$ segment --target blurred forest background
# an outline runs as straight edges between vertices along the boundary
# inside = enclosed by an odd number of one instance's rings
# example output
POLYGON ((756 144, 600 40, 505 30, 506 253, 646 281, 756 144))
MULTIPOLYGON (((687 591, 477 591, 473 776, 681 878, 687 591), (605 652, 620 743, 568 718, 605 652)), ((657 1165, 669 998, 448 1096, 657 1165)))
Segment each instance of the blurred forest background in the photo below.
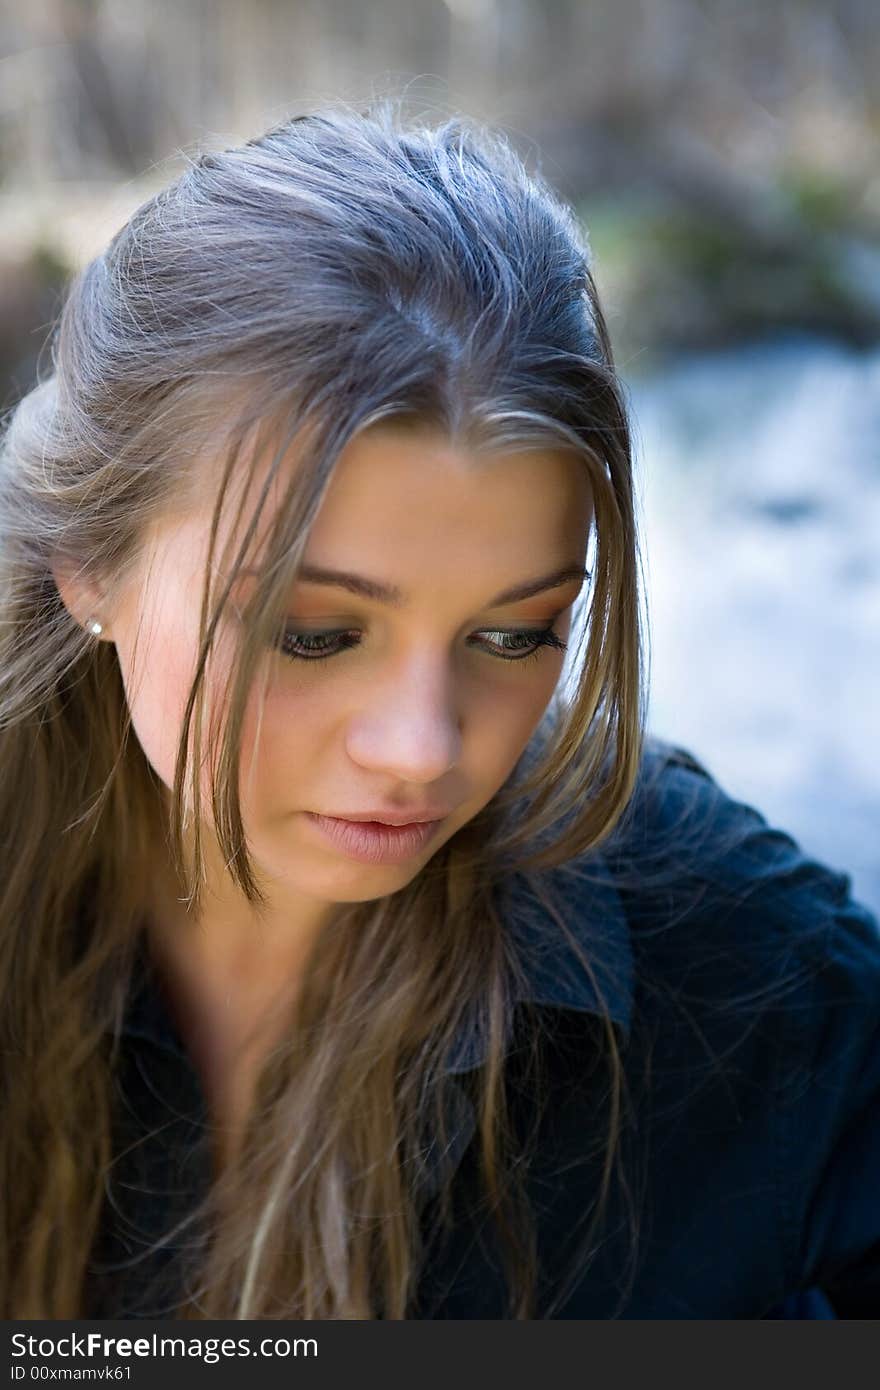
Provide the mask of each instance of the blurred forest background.
POLYGON ((136 206, 174 175, 186 156, 236 141, 317 103, 407 92, 409 109, 433 121, 456 109, 503 128, 517 148, 574 205, 587 230, 618 360, 633 406, 651 632, 651 727, 691 747, 734 794, 756 805, 829 863, 852 873, 857 892, 880 910, 880 172, 880 5, 871 0, 240 0, 0 0, 0 408, 9 409, 46 366, 41 352, 71 271, 96 252, 136 206))

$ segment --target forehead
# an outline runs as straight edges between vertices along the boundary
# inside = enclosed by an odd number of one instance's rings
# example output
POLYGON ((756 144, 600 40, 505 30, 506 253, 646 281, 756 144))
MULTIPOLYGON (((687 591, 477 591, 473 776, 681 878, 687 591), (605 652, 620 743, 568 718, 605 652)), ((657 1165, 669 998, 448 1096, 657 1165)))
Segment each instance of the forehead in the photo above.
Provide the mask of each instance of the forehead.
MULTIPOLYGON (((346 569, 411 588, 418 581, 439 591, 465 580, 494 591, 555 566, 584 561, 594 510, 586 460, 565 446, 472 451, 454 444, 436 428, 395 421, 375 425, 351 439, 339 456, 306 544, 306 564, 346 569)), ((217 470, 217 457, 206 450, 198 488, 156 523, 154 539, 175 568, 186 563, 195 582, 207 555, 216 494, 211 469, 217 470)), ((213 566, 235 553, 253 515, 279 442, 265 427, 252 434, 237 460, 219 521, 213 566)), ((275 515, 300 463, 296 443, 289 447, 273 480, 245 563, 259 568, 275 515)))
MULTIPOLYGON (((339 458, 310 535, 306 556, 311 563, 349 562, 356 555, 386 569, 401 565, 409 569, 442 561, 447 567, 509 561, 513 550, 527 560, 531 551, 548 554, 551 561, 561 548, 575 558, 584 552, 592 516, 592 499, 586 464, 573 450, 560 447, 471 451, 455 444, 439 431, 423 427, 381 424, 366 430, 349 442, 339 458)), ((275 490, 286 487, 297 464, 295 455, 284 463, 275 490)), ((256 460, 255 485, 269 465, 256 460)), ((270 522, 274 503, 267 503, 270 522)))

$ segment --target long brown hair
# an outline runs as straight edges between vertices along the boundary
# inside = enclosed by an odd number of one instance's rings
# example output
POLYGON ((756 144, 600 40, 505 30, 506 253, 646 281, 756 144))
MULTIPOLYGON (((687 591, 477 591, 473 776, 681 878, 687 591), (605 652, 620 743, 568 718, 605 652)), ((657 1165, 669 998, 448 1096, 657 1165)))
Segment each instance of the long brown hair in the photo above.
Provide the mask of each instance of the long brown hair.
MULTIPOLYGON (((595 505, 595 555, 574 697, 555 696, 535 738, 502 791, 402 890, 383 900, 346 905, 316 945, 284 1038, 262 1070, 241 1153, 192 1219, 206 1233, 189 1290, 191 1317, 404 1318, 423 1256, 416 1193, 425 1131, 442 1121, 450 1041, 468 1020, 488 1037, 488 1058, 477 1077, 480 1173, 507 1252, 510 1317, 534 1316, 534 1224, 515 1173, 505 1098, 504 1030, 517 972, 493 889, 512 864, 551 902, 554 867, 588 853, 611 832, 632 795, 643 750, 645 690, 629 425, 583 237, 572 213, 518 157, 505 137, 452 116, 434 127, 407 121, 388 98, 362 113, 341 104, 288 120, 247 143, 194 159, 72 280, 52 343, 51 369, 5 421, 0 464, 0 974, 3 1122, 0 1138, 0 1301, 6 1318, 84 1317, 83 1288, 112 1156, 112 1032, 127 995, 155 854, 170 851, 197 910, 202 860, 197 824, 192 864, 184 851, 187 805, 198 808, 205 669, 238 567, 246 563, 265 499, 293 442, 302 461, 273 521, 259 583, 245 612, 222 725, 212 746, 213 821, 233 878, 253 905, 261 897, 246 850, 237 774, 244 705, 263 652, 283 622, 286 598, 338 454, 357 432, 380 420, 428 421, 468 448, 570 447, 588 470, 595 505), (218 496, 201 610, 201 645, 169 799, 135 738, 113 644, 96 642, 66 612, 52 574, 60 559, 110 592, 136 560, 148 525, 187 491, 207 438, 216 449, 218 496), (273 441, 272 469, 236 554, 218 567, 213 553, 221 511, 251 440, 273 441)), ((615 1026, 606 1015, 600 1048, 608 1070, 601 1211, 618 1148, 624 1090, 615 1026)))

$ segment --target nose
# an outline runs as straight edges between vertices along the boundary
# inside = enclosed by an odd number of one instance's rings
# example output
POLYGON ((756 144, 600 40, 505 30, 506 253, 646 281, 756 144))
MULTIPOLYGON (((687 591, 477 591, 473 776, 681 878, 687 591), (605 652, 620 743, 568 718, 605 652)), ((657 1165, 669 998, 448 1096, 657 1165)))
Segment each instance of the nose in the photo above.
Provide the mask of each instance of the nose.
POLYGON ((461 720, 448 667, 437 662, 421 660, 389 681, 376 683, 367 699, 349 722, 346 741, 348 755, 362 768, 391 775, 405 781, 427 783, 436 780, 457 764, 461 754, 461 720))

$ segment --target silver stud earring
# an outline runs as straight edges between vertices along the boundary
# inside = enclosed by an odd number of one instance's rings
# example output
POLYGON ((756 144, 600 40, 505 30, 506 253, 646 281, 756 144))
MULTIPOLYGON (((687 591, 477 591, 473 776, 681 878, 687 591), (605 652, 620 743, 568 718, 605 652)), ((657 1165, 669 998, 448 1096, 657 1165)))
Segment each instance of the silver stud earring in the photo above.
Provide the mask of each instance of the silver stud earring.
POLYGON ((85 625, 88 631, 98 637, 103 631, 103 627, 100 621, 95 618, 91 618, 85 625))

